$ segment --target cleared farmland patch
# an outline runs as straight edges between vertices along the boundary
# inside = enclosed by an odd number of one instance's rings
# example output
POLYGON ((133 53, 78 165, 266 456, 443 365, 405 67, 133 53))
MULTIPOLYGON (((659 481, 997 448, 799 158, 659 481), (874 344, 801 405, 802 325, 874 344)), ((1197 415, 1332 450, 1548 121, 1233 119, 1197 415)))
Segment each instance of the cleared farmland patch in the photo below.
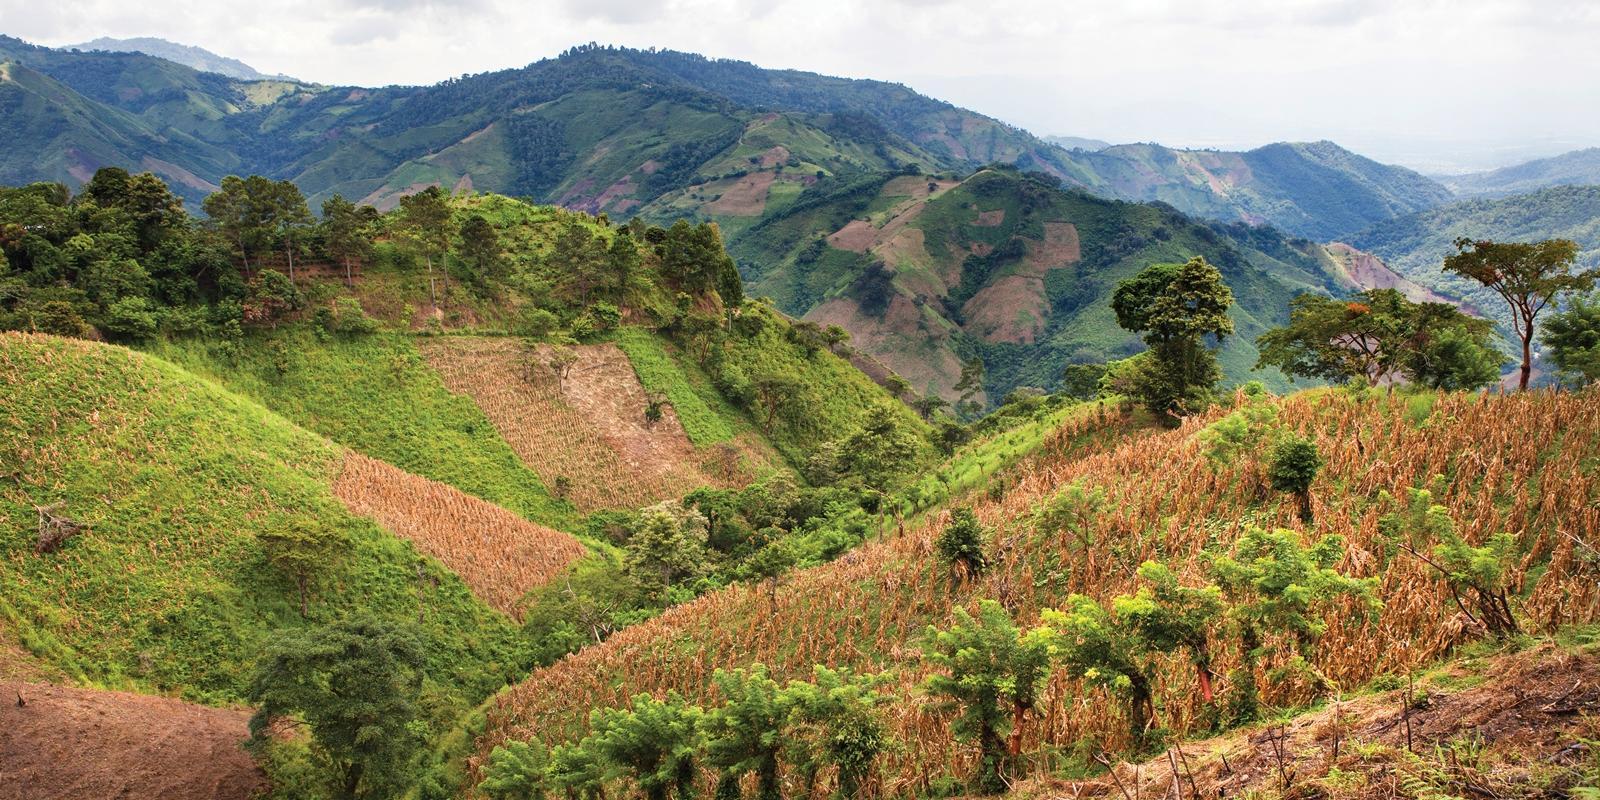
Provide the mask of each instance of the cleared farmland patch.
POLYGON ((661 419, 651 424, 644 418, 649 399, 626 355, 613 344, 576 346, 577 360, 563 379, 549 366, 550 347, 509 339, 455 337, 424 342, 421 351, 451 391, 473 398, 512 448, 546 486, 565 488, 565 497, 582 511, 638 507, 681 495, 700 486, 744 485, 753 477, 740 447, 723 443, 701 450, 694 447, 671 405, 664 407, 661 419))
POLYGON ((530 591, 544 584, 587 553, 586 548, 570 535, 528 521, 500 507, 471 496, 445 484, 414 475, 382 461, 348 451, 332 491, 354 513, 369 517, 453 570, 484 603, 514 617, 520 617, 519 601, 530 591))
POLYGON ((266 789, 266 777, 241 745, 247 737, 248 711, 210 708, 172 699, 120 692, 71 688, 44 684, 0 683, 0 692, 8 701, 0 704, 0 800, 76 800, 80 798, 124 798, 128 800, 248 800, 266 789), (19 706, 13 698, 22 697, 25 704, 19 706))

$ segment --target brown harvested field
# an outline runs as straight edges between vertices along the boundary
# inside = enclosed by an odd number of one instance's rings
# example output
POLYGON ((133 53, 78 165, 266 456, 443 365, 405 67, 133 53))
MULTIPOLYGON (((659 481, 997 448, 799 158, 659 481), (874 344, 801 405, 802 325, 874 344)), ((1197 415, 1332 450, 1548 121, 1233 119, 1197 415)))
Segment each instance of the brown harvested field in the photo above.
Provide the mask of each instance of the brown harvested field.
POLYGON ((653 427, 643 420, 648 398, 625 354, 612 343, 576 347, 579 359, 562 382, 546 363, 547 345, 530 346, 519 340, 460 337, 424 341, 421 351, 451 391, 473 398, 522 460, 551 488, 562 477, 571 484, 567 497, 582 512, 606 508, 635 508, 681 495, 703 485, 723 486, 746 483, 752 476, 710 467, 719 454, 699 452, 690 442, 670 405, 653 427))
POLYGON ((980 227, 995 227, 1001 225, 1005 218, 1005 210, 1002 208, 988 211, 978 211, 976 218, 973 224, 980 227))
POLYGON ((241 745, 247 737, 248 711, 210 708, 161 697, 29 683, 0 683, 0 790, 0 800, 86 800, 92 798, 117 798, 121 800, 246 800, 267 789, 266 777, 241 745), (27 704, 19 708, 15 699, 19 692, 27 704))
POLYGON ((997 278, 975 294, 963 306, 965 329, 986 341, 1031 344, 1043 330, 1048 304, 1043 279, 1036 277, 1018 274, 997 278))
POLYGON ((502 508, 435 481, 412 474, 379 460, 348 452, 333 487, 334 493, 353 513, 368 516, 393 533, 412 542, 421 551, 437 559, 462 578, 474 594, 490 606, 520 619, 520 601, 528 592, 543 585, 586 554, 586 548, 569 534, 530 522, 502 508))
POLYGON ((761 171, 748 174, 722 189, 720 197, 706 206, 709 211, 715 214, 733 216, 758 216, 764 212, 770 189, 778 175, 773 171, 761 171))
POLYGON ((830 246, 839 249, 853 252, 862 253, 870 249, 877 240, 878 230, 865 220, 856 219, 851 221, 838 231, 828 236, 827 240, 830 246))

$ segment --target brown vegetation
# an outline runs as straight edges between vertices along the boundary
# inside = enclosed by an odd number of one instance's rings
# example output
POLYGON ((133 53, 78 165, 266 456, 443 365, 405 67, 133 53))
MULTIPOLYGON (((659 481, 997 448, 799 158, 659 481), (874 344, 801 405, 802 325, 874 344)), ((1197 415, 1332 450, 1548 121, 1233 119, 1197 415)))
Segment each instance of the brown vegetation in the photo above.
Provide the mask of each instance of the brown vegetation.
POLYGON ((582 512, 605 508, 635 508, 678 496, 702 485, 728 486, 746 483, 752 476, 737 468, 730 474, 720 453, 698 451, 689 441, 670 405, 653 425, 644 419, 648 398, 625 354, 613 344, 586 345, 575 348, 578 358, 565 379, 559 381, 547 362, 548 345, 530 346, 518 340, 463 338, 442 338, 424 342, 422 352, 450 390, 473 398, 509 445, 548 487, 568 486, 567 498, 582 512))
POLYGON ((543 585, 586 554, 586 548, 570 535, 530 522, 498 506, 466 494, 450 486, 409 473, 384 462, 349 451, 332 491, 354 513, 369 516, 393 533, 412 542, 422 552, 435 558, 463 579, 473 593, 490 606, 515 617, 520 617, 520 601, 528 592, 543 585))
MULTIPOLYGON (((813 663, 896 669, 900 701, 888 710, 892 732, 905 746, 886 759, 883 790, 890 793, 923 792, 941 773, 968 774, 974 753, 950 737, 949 719, 915 697, 925 673, 916 643, 926 624, 946 622, 952 606, 995 597, 1024 625, 1077 591, 1105 601, 1134 589, 1134 569, 1145 560, 1164 561, 1188 581, 1201 579, 1201 551, 1229 546, 1248 525, 1299 528, 1296 504, 1255 491, 1260 454, 1248 453, 1230 468, 1216 469, 1203 457, 1197 433, 1226 409, 1187 421, 1179 428, 1110 438, 1096 433, 1119 424, 1114 411, 1075 419, 973 506, 979 520, 995 532, 992 569, 955 591, 933 551, 943 520, 934 519, 890 542, 865 547, 835 563, 794 574, 771 599, 759 588, 740 586, 705 596, 545 669, 495 699, 478 754, 509 738, 557 738, 582 732, 590 708, 621 705, 634 693, 675 689, 704 700, 712 670, 761 660, 781 676, 804 677, 813 663), (1091 546, 1081 547, 1075 537, 1035 526, 1036 509, 1073 482, 1107 492, 1091 546)), ((1330 611, 1312 664, 1334 686, 1354 687, 1380 673, 1413 669, 1477 634, 1454 613, 1445 584, 1414 558, 1382 562, 1378 519, 1395 508, 1379 497, 1446 476, 1445 504, 1466 540, 1477 543, 1499 530, 1514 533, 1526 555, 1511 575, 1526 628, 1540 631, 1600 617, 1596 561, 1582 542, 1600 539, 1600 480, 1593 457, 1600 449, 1600 398, 1594 393, 1440 397, 1430 407, 1379 395, 1356 400, 1333 390, 1277 400, 1283 423, 1315 442, 1327 462, 1315 484, 1317 532, 1340 532, 1349 542, 1344 571, 1379 578, 1385 606, 1376 622, 1362 624, 1349 606, 1330 611)), ((1057 674, 1042 695, 1023 736, 1023 752, 1069 747, 1086 738, 1114 751, 1127 742, 1118 704, 1057 674)), ((1189 666, 1174 661, 1157 670, 1161 724, 1181 733, 1192 729, 1201 710, 1189 666)), ((1287 647, 1259 665, 1265 701, 1279 705, 1303 704, 1316 694, 1309 678, 1269 681, 1266 672, 1284 666, 1287 647)), ((1219 634, 1212 646, 1214 673, 1223 677, 1242 663, 1236 640, 1219 634)))
POLYGON ((167 698, 42 684, 0 683, 0 780, 0 800, 82 800, 86 798, 119 798, 127 800, 247 800, 266 788, 266 778, 242 745, 247 736, 248 711, 209 708, 167 698))
POLYGON ((1417 796, 1423 786, 1445 795, 1495 797, 1535 796, 1542 787, 1551 796, 1563 796, 1594 758, 1589 744, 1600 730, 1600 659, 1592 650, 1569 651, 1546 642, 1536 650, 1485 660, 1470 670, 1455 666, 1409 687, 1339 702, 1280 726, 1263 726, 1216 738, 1184 744, 1140 765, 1121 763, 1102 778, 1080 782, 1040 779, 1021 784, 1017 794, 1121 799, 1125 793, 1154 798, 1178 796, 1196 800, 1240 796, 1252 791, 1272 795, 1335 798, 1392 798, 1417 796))

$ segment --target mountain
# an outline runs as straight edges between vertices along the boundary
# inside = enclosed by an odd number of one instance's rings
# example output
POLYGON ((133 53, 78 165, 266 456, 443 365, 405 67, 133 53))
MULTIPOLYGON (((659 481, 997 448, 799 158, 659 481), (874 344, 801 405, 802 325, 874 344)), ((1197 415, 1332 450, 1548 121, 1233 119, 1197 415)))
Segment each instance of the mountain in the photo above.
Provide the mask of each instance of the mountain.
POLYGON ((222 56, 202 48, 175 43, 161 38, 149 37, 119 38, 101 37, 90 41, 59 48, 65 50, 122 52, 137 52, 178 63, 202 72, 215 73, 242 80, 288 79, 281 75, 267 75, 236 59, 222 56))
POLYGON ((336 193, 389 208, 400 195, 428 185, 509 193, 597 212, 628 215, 670 193, 764 171, 783 171, 781 192, 805 187, 808 181, 863 172, 888 173, 913 164, 925 171, 966 174, 989 163, 1011 163, 1112 199, 1166 202, 1193 217, 1274 225, 1294 235, 1324 240, 1448 200, 1448 190, 1411 170, 1382 165, 1326 142, 1271 145, 1244 153, 1179 150, 1148 144, 1069 150, 994 119, 882 81, 844 79, 675 52, 587 46, 517 69, 472 75, 425 87, 321 87, 284 80, 241 80, 194 70, 143 54, 49 50, 0 36, 0 60, 14 61, 81 95, 23 107, 15 102, 0 105, 0 122, 25 134, 10 141, 4 154, 20 165, 0 178, 7 182, 46 179, 73 182, 105 164, 154 169, 196 201, 228 173, 257 173, 294 180, 315 202, 336 193), (115 147, 100 145, 94 128, 127 124, 128 113, 140 124, 115 147), (71 104, 83 121, 67 125, 51 118, 52 104, 71 104), (39 153, 44 165, 67 165, 27 170, 39 153))
POLYGON ((1529 241, 1558 237, 1572 239, 1580 245, 1579 262, 1586 267, 1600 266, 1600 186, 1559 186, 1524 194, 1463 200, 1418 213, 1383 222, 1347 238, 1349 244, 1376 255, 1397 272, 1421 284, 1464 299, 1508 326, 1504 300, 1485 287, 1441 271, 1443 259, 1454 251, 1453 241, 1458 238, 1529 241))
POLYGON ((1141 202, 1162 201, 1190 215, 1219 220, 1272 225, 1294 235, 1326 241, 1392 217, 1432 207, 1450 199, 1449 189, 1412 170, 1374 162, 1327 141, 1304 143, 1278 143, 1243 152, 1175 149, 1152 143, 1116 145, 1095 152, 1071 151, 1065 156, 1071 162, 1064 179, 1095 193, 1118 199, 1141 202))
POLYGON ((1086 137, 1047 135, 1044 140, 1069 150, 1078 149, 1090 151, 1099 151, 1113 146, 1110 142, 1086 137))
POLYGON ((1528 192, 1559 185, 1600 185, 1600 148, 1589 148, 1489 171, 1442 177, 1437 179, 1460 196, 1496 196, 1528 192))
MULTIPOLYGON (((757 190, 746 182, 725 189, 719 200, 700 207, 719 223, 753 293, 769 296, 787 313, 847 329, 857 346, 906 378, 918 390, 954 399, 962 363, 977 356, 986 364, 986 396, 996 402, 1018 386, 1056 387, 1066 364, 1126 357, 1142 347, 1136 336, 1118 328, 1107 304, 1115 285, 1151 263, 1181 261, 1200 254, 1220 267, 1239 301, 1233 313, 1240 332, 1226 342, 1221 359, 1231 379, 1254 378, 1254 336, 1283 317, 1289 297, 1302 291, 1335 292, 1358 285, 1332 254, 1312 242, 1290 238, 1272 229, 1195 221, 1168 207, 1108 200, 1060 184, 1048 175, 994 166, 963 178, 911 174, 863 176, 851 181, 819 181, 807 189, 778 191, 776 178, 757 190), (752 188, 736 206, 727 200, 740 187, 752 188)), ((643 211, 648 215, 670 215, 681 197, 669 195, 643 211)))

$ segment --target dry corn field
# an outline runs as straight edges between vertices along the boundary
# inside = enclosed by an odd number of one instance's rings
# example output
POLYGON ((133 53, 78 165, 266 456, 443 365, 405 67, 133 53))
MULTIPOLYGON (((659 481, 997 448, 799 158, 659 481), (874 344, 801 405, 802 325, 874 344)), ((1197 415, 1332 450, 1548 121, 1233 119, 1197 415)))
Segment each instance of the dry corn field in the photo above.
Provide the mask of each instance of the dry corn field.
POLYGON ((654 425, 645 423, 646 394, 625 354, 613 344, 576 346, 578 359, 564 380, 548 365, 549 347, 506 338, 453 337, 422 341, 421 352, 451 391, 473 399, 520 458, 554 491, 559 478, 568 483, 566 498, 583 512, 609 508, 633 508, 680 496, 701 486, 743 485, 754 477, 740 464, 747 459, 744 453, 722 453, 722 445, 699 452, 690 442, 670 405, 654 425))
MULTIPOLYGON (((538 672, 494 701, 474 766, 500 741, 538 737, 551 741, 582 734, 589 708, 624 705, 634 693, 676 690, 705 703, 714 669, 765 661, 780 676, 807 677, 813 663, 896 670, 897 701, 888 712, 891 729, 903 746, 885 758, 878 792, 892 796, 920 792, 941 774, 968 775, 974 752, 951 737, 948 718, 917 694, 925 674, 917 643, 927 624, 947 624, 952 606, 996 597, 1026 626, 1076 591, 1105 601, 1136 588, 1134 570, 1145 560, 1164 561, 1192 583, 1203 580, 1200 552, 1230 546, 1247 525, 1300 528, 1293 499, 1257 493, 1260 454, 1250 454, 1220 472, 1204 457, 1197 432, 1226 413, 1224 408, 1170 431, 1145 429, 1120 437, 1081 436, 1119 421, 1110 407, 1070 421, 1038 453, 1006 474, 1005 490, 973 499, 976 516, 994 532, 994 566, 973 584, 955 588, 933 545, 945 518, 935 518, 889 542, 866 546, 834 563, 788 576, 771 604, 763 589, 740 586, 702 597, 538 672), (1036 531, 1034 512, 1058 490, 1074 482, 1107 492, 1107 510, 1096 517, 1095 545, 1081 549, 1061 531, 1036 531)), ((1352 688, 1379 673, 1430 662, 1468 634, 1449 603, 1447 587, 1416 560, 1398 559, 1379 569, 1379 518, 1394 508, 1379 498, 1445 475, 1449 488, 1441 498, 1466 538, 1475 543, 1500 530, 1516 534, 1527 556, 1516 571, 1524 627, 1540 630, 1597 617, 1599 565, 1590 543, 1600 542, 1600 393, 1440 397, 1423 420, 1403 398, 1354 399, 1338 391, 1309 392, 1277 400, 1283 424, 1312 439, 1328 461, 1314 484, 1316 533, 1342 533, 1349 549, 1341 569, 1358 576, 1379 575, 1385 608, 1375 622, 1359 623, 1349 607, 1330 611, 1314 664, 1334 684, 1352 688)), ((1056 674, 1026 726, 1024 753, 1092 736, 1115 750, 1127 736, 1118 703, 1056 674)), ((1181 734, 1199 711, 1189 667, 1174 660, 1158 670, 1159 722, 1181 734)), ((1261 676, 1266 701, 1283 705, 1310 700, 1307 685, 1272 684, 1261 676)), ((1215 673, 1224 676, 1241 664, 1236 641, 1220 636, 1213 643, 1215 673)))
POLYGON ((520 619, 520 601, 530 591, 543 585, 586 554, 586 548, 572 536, 528 521, 500 507, 464 493, 452 487, 407 472, 379 460, 348 451, 333 487, 335 495, 354 513, 370 517, 396 535, 412 542, 421 551, 435 558, 462 578, 472 592, 489 606, 520 619))

